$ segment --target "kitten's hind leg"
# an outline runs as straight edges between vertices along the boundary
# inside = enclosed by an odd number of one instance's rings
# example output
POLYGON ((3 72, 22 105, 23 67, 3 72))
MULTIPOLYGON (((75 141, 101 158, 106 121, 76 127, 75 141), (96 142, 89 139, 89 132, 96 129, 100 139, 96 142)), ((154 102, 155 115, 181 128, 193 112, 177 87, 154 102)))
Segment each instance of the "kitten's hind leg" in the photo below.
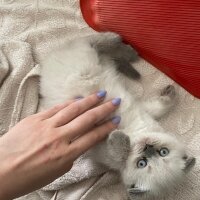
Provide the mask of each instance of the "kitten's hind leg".
POLYGON ((137 53, 135 49, 131 47, 131 45, 126 44, 122 42, 114 49, 115 50, 110 52, 110 53, 116 55, 113 57, 122 58, 128 62, 133 62, 137 60, 139 58, 137 53))
POLYGON ((141 76, 139 72, 126 60, 122 58, 118 59, 117 57, 116 59, 114 59, 115 64, 117 68, 117 70, 126 76, 131 79, 133 79, 137 80, 141 78, 141 76))
POLYGON ((117 58, 118 60, 122 58, 124 60, 128 62, 132 62, 138 59, 137 52, 129 45, 123 43, 122 40, 121 36, 115 33, 111 32, 106 32, 104 33, 99 33, 88 37, 89 40, 92 47, 94 47, 100 55, 102 55, 100 54, 106 55, 115 59, 117 58))
POLYGON ((102 33, 98 33, 87 37, 87 38, 89 41, 92 47, 93 47, 99 51, 103 51, 106 48, 113 48, 115 46, 119 45, 122 41, 122 40, 121 36, 116 33, 112 32, 106 32, 102 33))
POLYGON ((137 52, 129 45, 127 45, 123 43, 121 38, 118 34, 111 32, 107 32, 105 33, 101 33, 93 35, 92 36, 88 38, 92 47, 97 51, 99 56, 101 59, 106 58, 108 58, 114 61, 118 71, 130 78, 135 79, 139 79, 140 75, 138 71, 134 69, 132 65, 130 63, 137 60, 138 59, 137 52))
POLYGON ((119 47, 114 48, 109 52, 107 52, 107 56, 108 55, 114 60, 115 64, 117 67, 118 71, 122 73, 129 78, 134 79, 140 79, 141 75, 140 74, 131 64, 131 62, 135 61, 138 59, 137 52, 129 45, 127 45, 122 43, 117 46, 119 47))
POLYGON ((175 103, 175 100, 176 94, 174 86, 170 85, 169 85, 163 89, 158 97, 154 97, 150 99, 143 103, 145 109, 153 118, 158 119, 160 118, 168 112, 170 112, 169 111, 175 103))

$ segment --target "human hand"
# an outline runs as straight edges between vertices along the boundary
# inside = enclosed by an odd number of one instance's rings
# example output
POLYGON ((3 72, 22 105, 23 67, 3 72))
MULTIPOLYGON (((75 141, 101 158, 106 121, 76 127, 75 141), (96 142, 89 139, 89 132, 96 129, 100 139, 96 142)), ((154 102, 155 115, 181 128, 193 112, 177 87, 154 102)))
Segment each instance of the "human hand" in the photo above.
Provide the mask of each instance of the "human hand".
POLYGON ((120 121, 120 117, 115 117, 115 118, 102 124, 96 125, 103 120, 116 110, 120 103, 120 99, 116 99, 97 105, 102 102, 106 93, 103 91, 100 92, 79 100, 72 100, 56 106, 46 111, 41 112, 28 117, 22 120, 0 139, 0 199, 8 200, 29 193, 46 185, 65 173, 72 168, 74 160, 90 148, 102 140, 113 130, 117 127, 120 121))

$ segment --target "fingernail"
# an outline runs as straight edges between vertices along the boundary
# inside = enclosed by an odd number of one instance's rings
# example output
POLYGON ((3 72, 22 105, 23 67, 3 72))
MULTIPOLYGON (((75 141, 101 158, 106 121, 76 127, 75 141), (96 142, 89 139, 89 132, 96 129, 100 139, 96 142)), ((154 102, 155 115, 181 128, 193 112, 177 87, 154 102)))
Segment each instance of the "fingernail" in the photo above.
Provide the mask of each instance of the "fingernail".
POLYGON ((117 125, 118 124, 120 123, 121 119, 121 117, 119 116, 114 116, 112 119, 112 123, 117 125))
POLYGON ((118 106, 121 102, 121 98, 116 98, 112 100, 112 104, 116 106, 118 106))
POLYGON ((101 98, 105 97, 107 92, 105 90, 101 90, 97 92, 97 97, 101 98))

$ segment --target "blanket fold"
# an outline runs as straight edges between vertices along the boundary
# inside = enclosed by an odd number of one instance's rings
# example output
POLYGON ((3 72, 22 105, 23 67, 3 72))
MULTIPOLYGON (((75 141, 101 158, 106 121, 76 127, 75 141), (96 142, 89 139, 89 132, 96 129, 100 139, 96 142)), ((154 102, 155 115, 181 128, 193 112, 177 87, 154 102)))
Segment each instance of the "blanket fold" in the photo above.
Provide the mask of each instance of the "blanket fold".
POLYGON ((19 41, 5 41, 0 43, 0 58, 1 62, 0 69, 0 81, 1 85, 0 90, 0 111, 1 131, 1 135, 8 131, 8 129, 14 125, 20 120, 27 116, 36 112, 38 95, 37 86, 39 81, 35 79, 31 81, 32 75, 38 75, 36 74, 32 74, 32 70, 34 69, 35 65, 32 57, 32 53, 30 45, 28 43, 19 41), (31 94, 30 93, 31 88, 34 88, 31 94), (32 87, 27 88, 30 83, 32 87), (32 104, 29 103, 30 99, 32 102, 32 104), (26 92, 28 88, 29 92, 26 92), (27 110, 27 105, 29 107, 27 110))

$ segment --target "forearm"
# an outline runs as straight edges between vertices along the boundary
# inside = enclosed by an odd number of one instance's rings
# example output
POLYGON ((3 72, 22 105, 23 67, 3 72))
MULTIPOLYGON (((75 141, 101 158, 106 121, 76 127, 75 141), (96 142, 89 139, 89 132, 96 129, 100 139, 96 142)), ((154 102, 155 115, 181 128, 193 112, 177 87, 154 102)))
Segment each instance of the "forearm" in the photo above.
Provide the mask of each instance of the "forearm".
POLYGON ((13 199, 14 197, 14 195, 12 191, 15 186, 10 184, 13 182, 13 173, 15 166, 14 161, 9 154, 8 151, 5 150, 3 143, 3 138, 0 138, 0 164, 1 162, 0 169, 0 199, 7 200, 13 199))
POLYGON ((13 145, 13 144, 8 141, 9 136, 8 138, 9 133, 8 133, 1 138, 0 139, 0 164, 1 162, 0 169, 0 200, 11 200, 18 197, 26 194, 34 190, 39 188, 35 187, 34 186, 34 179, 30 177, 34 177, 35 170, 32 170, 32 164, 31 160, 33 156, 32 154, 24 151, 21 151, 21 149, 15 149, 13 145))
MULTIPOLYGON (((41 165, 45 167, 45 159, 36 160, 42 153, 45 158, 45 154, 44 154, 39 146, 37 151, 32 150, 33 147, 26 150, 28 151, 19 150, 12 148, 9 142, 5 142, 2 140, 4 137, 0 139, 0 164, 1 162, 0 169, 0 200, 10 200, 24 195, 40 188, 52 181, 54 177, 49 178, 47 172, 47 176, 44 176, 45 172, 43 171, 52 171, 51 167, 46 166, 46 168, 40 169, 41 165), (39 177, 44 177, 39 181, 37 180, 41 178, 39 177)), ((55 177, 58 176, 55 172, 55 177)), ((5 139, 7 139, 6 134, 5 139)))

